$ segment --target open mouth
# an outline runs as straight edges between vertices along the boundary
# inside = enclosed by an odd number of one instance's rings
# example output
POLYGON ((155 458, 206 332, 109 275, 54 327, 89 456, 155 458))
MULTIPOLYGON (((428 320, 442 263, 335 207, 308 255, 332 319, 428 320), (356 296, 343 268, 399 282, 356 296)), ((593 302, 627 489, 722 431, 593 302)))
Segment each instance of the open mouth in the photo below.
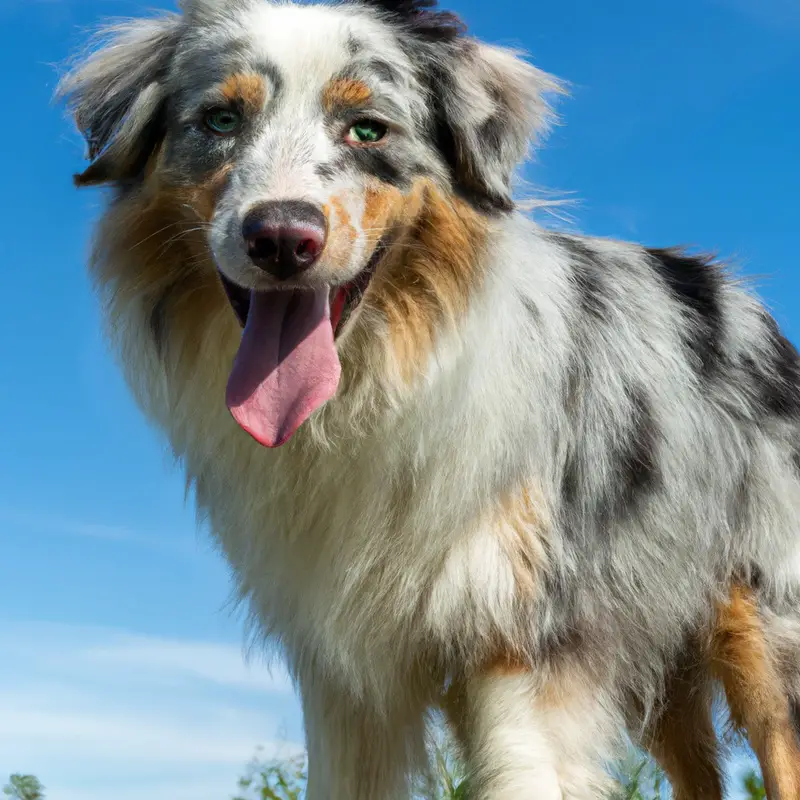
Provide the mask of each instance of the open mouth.
POLYGON ((368 263, 354 280, 336 287, 282 289, 251 291, 238 286, 219 273, 231 305, 243 328, 242 338, 228 380, 225 402, 238 424, 258 442, 266 447, 277 447, 285 443, 312 413, 336 395, 341 369, 335 340, 362 300, 377 267, 388 246, 383 241, 376 247, 368 263))
MULTIPOLYGON (((331 324, 335 338, 339 336, 354 312, 360 304, 375 272, 388 247, 388 243, 382 239, 376 246, 365 268, 351 281, 345 284, 331 287, 329 299, 331 324)), ((242 327, 246 326, 254 291, 244 288, 234 283, 218 270, 219 276, 231 306, 242 327)), ((270 291, 288 291, 275 289, 270 291)))

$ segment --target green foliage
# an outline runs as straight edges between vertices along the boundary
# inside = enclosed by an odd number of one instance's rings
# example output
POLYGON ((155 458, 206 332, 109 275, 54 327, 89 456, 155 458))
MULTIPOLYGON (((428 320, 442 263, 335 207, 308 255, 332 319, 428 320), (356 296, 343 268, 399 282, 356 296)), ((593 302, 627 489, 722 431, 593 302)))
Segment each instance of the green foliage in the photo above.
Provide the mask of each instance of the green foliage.
POLYGON ((44 796, 44 788, 40 782, 35 776, 29 775, 14 774, 10 776, 8 784, 3 789, 3 793, 12 800, 43 800, 44 796))
POLYGON ((660 800, 668 796, 667 792, 668 782, 662 770, 649 757, 638 750, 631 748, 626 758, 612 770, 612 775, 620 787, 611 796, 610 800, 660 800))
POLYGON ((306 756, 296 756, 288 759, 263 761, 257 755, 248 767, 246 772, 239 782, 240 793, 233 800, 301 800, 307 777, 306 756))
MULTIPOLYGON (((244 776, 239 781, 239 792, 232 800, 302 800, 307 777, 307 765, 305 755, 290 758, 263 760, 258 753, 248 766, 244 776)), ((417 800, 467 800, 467 784, 460 764, 449 742, 442 739, 432 746, 434 769, 432 784, 416 794, 417 800)))
MULTIPOLYGON (((239 785, 240 793, 232 800, 303 800, 307 771, 305 757, 299 756, 291 759, 263 761, 254 758, 239 785)), ((629 754, 612 772, 619 787, 608 800, 664 800, 670 796, 668 782, 662 770, 646 755, 632 748, 629 754)), ((414 795, 418 800, 468 800, 467 782, 463 768, 446 736, 441 736, 431 748, 434 771, 431 784, 414 795)), ((743 787, 749 800, 766 800, 763 782, 756 772, 751 771, 743 777, 743 787)), ((41 795, 11 795, 20 800, 39 800, 41 795)))
POLYGON ((449 742, 445 739, 434 744, 432 750, 434 773, 434 786, 431 800, 464 800, 468 797, 467 790, 467 783, 462 766, 454 754, 454 750, 449 742))
POLYGON ((766 800, 766 794, 763 781, 759 775, 752 770, 744 776, 744 787, 748 800, 766 800))

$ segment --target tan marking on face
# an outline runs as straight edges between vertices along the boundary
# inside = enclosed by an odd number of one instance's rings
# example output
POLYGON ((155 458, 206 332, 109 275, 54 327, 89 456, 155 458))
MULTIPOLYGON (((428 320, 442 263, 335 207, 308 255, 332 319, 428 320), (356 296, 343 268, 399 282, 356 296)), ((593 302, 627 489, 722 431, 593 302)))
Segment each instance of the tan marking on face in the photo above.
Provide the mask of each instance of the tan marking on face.
POLYGON ((198 185, 181 191, 179 195, 185 195, 185 203, 188 207, 187 211, 196 213, 197 217, 204 222, 210 222, 213 217, 219 199, 226 185, 230 174, 234 167, 234 162, 228 162, 198 185))
POLYGON ((240 103, 251 113, 259 111, 263 108, 267 95, 267 89, 264 77, 255 73, 238 73, 230 76, 221 84, 220 91, 226 101, 233 104, 240 103))
POLYGON ((364 82, 353 79, 333 79, 327 83, 323 90, 322 97, 322 105, 326 112, 331 113, 335 110, 353 108, 357 108, 366 104, 371 99, 371 90, 364 82))
MULTIPOLYGON (((208 245, 205 226, 199 224, 197 212, 187 208, 187 192, 198 191, 169 186, 155 163, 141 189, 122 198, 109 209, 99 228, 92 268, 97 285, 113 290, 109 311, 112 319, 123 314, 129 305, 138 304, 143 318, 149 320, 152 336, 162 333, 163 356, 170 365, 170 377, 182 385, 206 370, 209 353, 199 348, 199 343, 212 334, 216 337, 214 355, 222 368, 233 356, 240 331, 220 283, 208 245)), ((209 180, 209 187, 222 178, 218 175, 209 180)), ((203 197, 210 197, 214 191, 208 187, 203 197)))
POLYGON ((351 263, 353 250, 357 239, 357 233, 346 206, 348 197, 346 193, 341 196, 333 196, 328 204, 322 208, 328 224, 328 233, 325 251, 327 259, 334 270, 346 268, 351 263))
POLYGON ((385 262, 377 272, 370 288, 370 302, 379 309, 388 321, 395 359, 401 375, 408 382, 424 372, 438 332, 444 326, 454 327, 467 308, 471 295, 480 286, 485 274, 483 250, 487 234, 487 221, 459 198, 447 194, 429 182, 421 180, 401 204, 388 189, 370 204, 375 210, 365 219, 365 229, 386 230, 392 223, 400 234, 385 262))
POLYGON ((413 220, 413 195, 406 197, 397 188, 378 183, 368 185, 365 191, 364 202, 364 211, 361 222, 361 228, 366 238, 368 251, 372 251, 381 239, 389 230, 405 223, 410 224, 413 220))
POLYGON ((359 232, 364 236, 364 262, 368 261, 378 243, 387 232, 395 228, 411 225, 421 205, 419 201, 420 192, 414 192, 405 197, 398 189, 377 183, 368 185, 364 193, 364 209, 360 222, 360 231, 353 223, 348 206, 356 197, 347 191, 334 196, 322 208, 328 223, 329 234, 326 249, 328 257, 334 266, 345 266, 351 263, 359 232))
POLYGON ((723 684, 734 723, 747 734, 760 762, 768 797, 800 797, 800 747, 793 727, 786 689, 768 648, 754 592, 746 587, 737 585, 732 588, 728 603, 719 606, 712 648, 712 670, 723 684))
POLYGON ((356 236, 356 232, 351 222, 350 215, 346 208, 344 200, 340 197, 334 196, 331 200, 331 207, 336 216, 336 225, 343 233, 351 244, 355 241, 356 236))

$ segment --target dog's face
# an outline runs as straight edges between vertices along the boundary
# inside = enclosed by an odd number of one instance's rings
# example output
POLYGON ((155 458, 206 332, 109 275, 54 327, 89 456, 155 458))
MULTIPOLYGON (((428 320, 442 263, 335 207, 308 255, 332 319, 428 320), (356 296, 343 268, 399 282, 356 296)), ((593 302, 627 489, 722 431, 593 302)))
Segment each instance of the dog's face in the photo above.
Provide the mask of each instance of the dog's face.
POLYGON ((557 88, 551 80, 510 53, 464 38, 459 20, 421 0, 354 2, 334 7, 275 4, 261 0, 188 0, 182 14, 132 23, 65 80, 64 90, 90 143, 92 163, 77 183, 116 185, 135 225, 158 208, 167 219, 178 218, 204 231, 199 253, 170 254, 170 232, 151 234, 163 242, 162 269, 175 272, 171 287, 200 269, 216 271, 245 330, 228 389, 228 403, 240 424, 265 444, 281 444, 307 416, 335 394, 339 380, 339 349, 354 328, 372 326, 375 337, 387 331, 400 361, 419 361, 445 316, 453 316, 477 280, 487 218, 511 210, 510 179, 532 135, 547 117, 541 92, 557 88))
POLYGON ((395 35, 373 18, 326 7, 275 6, 259 1, 226 16, 225 24, 192 31, 172 63, 172 118, 163 156, 163 169, 175 184, 206 188, 194 211, 210 224, 208 245, 242 317, 246 316, 247 295, 239 290, 329 290, 334 333, 341 334, 365 291, 382 250, 389 246, 394 230, 409 213, 407 205, 422 177, 446 182, 445 168, 427 129, 426 91, 395 35))

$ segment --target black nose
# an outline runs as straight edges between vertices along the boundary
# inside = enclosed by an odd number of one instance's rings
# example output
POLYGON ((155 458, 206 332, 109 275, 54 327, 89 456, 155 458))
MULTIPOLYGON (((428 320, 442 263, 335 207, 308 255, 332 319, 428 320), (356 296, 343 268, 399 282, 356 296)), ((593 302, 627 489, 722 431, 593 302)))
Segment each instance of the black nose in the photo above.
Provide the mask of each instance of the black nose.
POLYGON ((242 232, 250 259, 257 266, 279 280, 287 280, 310 268, 318 259, 325 245, 327 229, 326 218, 320 209, 310 203, 298 201, 276 201, 255 206, 247 213, 242 226, 242 232))

